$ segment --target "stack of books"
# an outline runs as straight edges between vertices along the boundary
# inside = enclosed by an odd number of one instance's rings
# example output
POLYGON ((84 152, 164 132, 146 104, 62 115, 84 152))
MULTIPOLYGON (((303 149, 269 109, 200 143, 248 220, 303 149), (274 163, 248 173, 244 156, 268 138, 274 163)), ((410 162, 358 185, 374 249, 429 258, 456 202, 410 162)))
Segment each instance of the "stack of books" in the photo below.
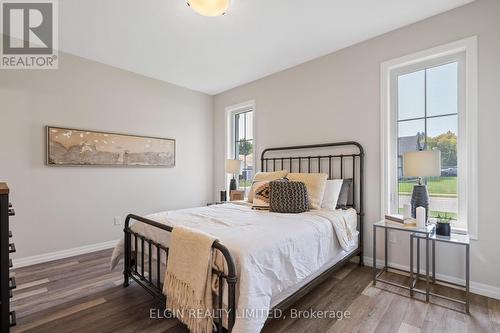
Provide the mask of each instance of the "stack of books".
POLYGON ((416 226, 416 220, 412 218, 404 218, 404 216, 403 215, 395 214, 386 214, 385 217, 385 219, 389 221, 398 223, 402 224, 406 226, 416 226))

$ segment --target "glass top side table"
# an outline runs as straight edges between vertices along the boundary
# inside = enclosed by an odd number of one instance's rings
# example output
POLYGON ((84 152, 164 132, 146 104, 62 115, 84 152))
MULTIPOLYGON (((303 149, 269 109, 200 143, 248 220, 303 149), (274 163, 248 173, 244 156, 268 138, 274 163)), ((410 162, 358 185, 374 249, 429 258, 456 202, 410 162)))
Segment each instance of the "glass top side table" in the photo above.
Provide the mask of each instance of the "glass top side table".
MULTIPOLYGON (((465 300, 456 299, 435 293, 430 293, 430 295, 442 298, 457 303, 464 304, 466 313, 469 313, 470 293, 470 235, 458 234, 453 233, 448 237, 436 235, 434 231, 428 238, 432 244, 432 254, 431 258, 432 270, 432 280, 434 284, 437 281, 442 282, 460 287, 465 290, 465 300), (443 242, 457 245, 465 247, 465 285, 453 283, 436 279, 436 273, 435 269, 436 265, 435 254, 436 253, 435 246, 436 242, 443 242)), ((415 289, 416 282, 420 279, 420 240, 426 239, 421 233, 412 233, 410 237, 410 248, 411 252, 410 269, 410 294, 414 291, 423 292, 415 289), (413 279, 413 245, 415 238, 417 243, 417 269, 415 277, 413 279)), ((427 256, 427 262, 429 261, 427 256)))
MULTIPOLYGON (((406 226, 402 224, 385 220, 383 220, 373 224, 373 285, 375 286, 377 281, 412 291, 412 285, 411 280, 409 285, 405 285, 397 283, 381 278, 381 275, 391 269, 401 271, 401 269, 389 266, 388 261, 388 230, 395 230, 405 232, 409 232, 411 237, 412 234, 419 235, 426 241, 426 257, 429 258, 430 238, 434 231, 435 226, 433 224, 429 224, 421 228, 413 226, 406 226), (385 236, 384 245, 384 265, 378 273, 377 272, 376 251, 377 253, 376 244, 376 236, 378 228, 384 229, 385 236)), ((430 291, 429 285, 430 281, 429 270, 429 260, 426 260, 426 301, 429 301, 430 291)))

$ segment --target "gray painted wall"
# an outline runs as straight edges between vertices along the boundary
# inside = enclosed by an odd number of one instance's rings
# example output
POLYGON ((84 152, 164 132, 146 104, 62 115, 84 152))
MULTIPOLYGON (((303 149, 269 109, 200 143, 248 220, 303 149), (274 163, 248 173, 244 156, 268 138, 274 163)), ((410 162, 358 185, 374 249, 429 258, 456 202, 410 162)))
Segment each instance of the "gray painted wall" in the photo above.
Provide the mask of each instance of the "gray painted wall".
MULTIPOLYGON (((225 107, 254 99, 256 103, 256 132, 257 154, 266 147, 348 140, 358 140, 366 149, 366 210, 365 241, 366 255, 371 257, 372 231, 371 224, 380 217, 380 64, 385 61, 474 35, 478 35, 479 53, 479 239, 472 244, 472 278, 475 288, 489 288, 481 284, 500 287, 500 252, 498 237, 500 233, 497 210, 498 200, 497 190, 500 186, 497 167, 500 163, 496 137, 497 128, 500 121, 500 0, 480 0, 473 3, 383 35, 287 70, 220 94, 215 97, 214 168, 215 191, 224 188, 223 162, 225 157, 224 139, 225 107)), ((452 277, 463 277, 463 250, 438 245, 438 272, 452 277)), ((402 265, 408 265, 408 241, 406 236, 398 235, 398 244, 391 244, 392 255, 390 260, 402 265)))
POLYGON ((113 225, 114 216, 124 217, 129 213, 145 214, 168 209, 204 205, 211 196, 213 168, 212 157, 213 97, 70 55, 60 54, 60 68, 56 70, 16 70, 0 70, 0 181, 7 181, 12 190, 12 198, 17 214, 12 223, 18 258, 74 248, 121 238, 123 227, 113 225), (64 167, 45 167, 45 125, 50 125, 173 138, 177 141, 176 168, 64 167))

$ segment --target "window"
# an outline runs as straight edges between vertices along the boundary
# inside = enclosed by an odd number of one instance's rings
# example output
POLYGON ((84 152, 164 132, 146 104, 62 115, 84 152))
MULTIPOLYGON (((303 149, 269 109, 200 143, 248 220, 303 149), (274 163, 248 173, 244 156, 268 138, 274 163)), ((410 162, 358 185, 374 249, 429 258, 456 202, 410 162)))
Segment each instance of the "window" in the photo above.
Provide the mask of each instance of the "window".
POLYGON ((458 175, 457 152, 458 118, 459 100, 458 96, 459 86, 459 60, 402 74, 396 73, 392 82, 395 86, 396 111, 397 115, 396 124, 398 149, 397 153, 398 165, 397 208, 401 213, 404 204, 409 204, 413 187, 419 180, 404 178, 402 166, 403 154, 410 151, 437 149, 441 151, 441 176, 423 179, 429 191, 429 218, 449 218, 454 225, 458 224, 458 190, 457 181, 458 175))
POLYGON ((419 179, 404 178, 403 161, 403 154, 410 151, 437 149, 441 151, 441 173, 439 177, 430 177, 424 180, 429 192, 429 216, 433 218, 440 217, 449 218, 455 231, 469 231, 473 237, 477 237, 477 150, 476 146, 477 102, 477 63, 476 38, 472 37, 433 49, 384 63, 381 68, 382 82, 381 94, 382 129, 382 149, 384 156, 382 163, 382 207, 384 213, 400 213, 404 204, 409 203, 413 186, 419 179))
POLYGON ((254 158, 254 148, 255 144, 253 127, 254 121, 254 110, 253 101, 236 106, 227 109, 228 117, 228 152, 227 157, 233 159, 240 159, 242 164, 241 172, 238 177, 238 189, 248 192, 252 184, 255 169, 254 158))

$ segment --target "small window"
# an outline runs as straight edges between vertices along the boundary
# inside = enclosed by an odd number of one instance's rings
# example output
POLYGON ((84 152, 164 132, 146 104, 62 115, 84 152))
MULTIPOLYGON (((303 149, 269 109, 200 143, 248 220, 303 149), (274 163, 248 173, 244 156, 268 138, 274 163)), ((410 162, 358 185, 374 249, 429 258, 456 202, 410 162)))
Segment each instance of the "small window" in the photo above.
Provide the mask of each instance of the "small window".
POLYGON ((253 103, 247 103, 237 106, 227 108, 228 116, 228 141, 227 158, 233 159, 237 159, 241 161, 241 171, 237 179, 237 185, 239 190, 243 190, 247 193, 251 186, 255 170, 254 157, 255 140, 254 139, 254 110, 253 103))

